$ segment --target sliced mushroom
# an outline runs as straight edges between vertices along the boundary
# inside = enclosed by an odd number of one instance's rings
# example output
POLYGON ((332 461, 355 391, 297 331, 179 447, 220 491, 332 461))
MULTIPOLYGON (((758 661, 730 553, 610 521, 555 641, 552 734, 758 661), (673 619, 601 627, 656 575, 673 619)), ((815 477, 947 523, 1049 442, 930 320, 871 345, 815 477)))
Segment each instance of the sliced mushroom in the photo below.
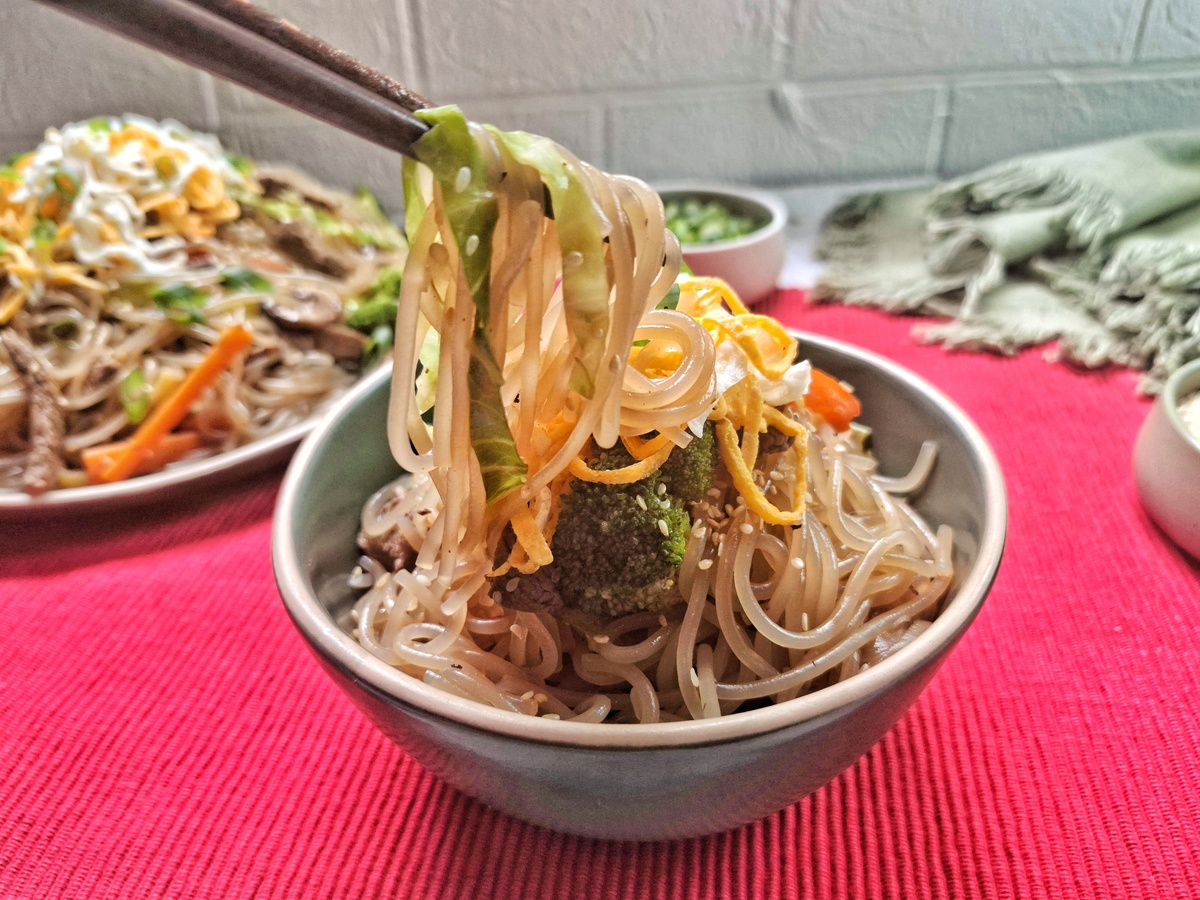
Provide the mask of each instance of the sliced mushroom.
POLYGON ((312 331, 322 330, 339 322, 342 314, 342 303, 334 292, 314 287, 296 287, 286 296, 278 296, 262 303, 262 312, 282 327, 295 330, 312 331))

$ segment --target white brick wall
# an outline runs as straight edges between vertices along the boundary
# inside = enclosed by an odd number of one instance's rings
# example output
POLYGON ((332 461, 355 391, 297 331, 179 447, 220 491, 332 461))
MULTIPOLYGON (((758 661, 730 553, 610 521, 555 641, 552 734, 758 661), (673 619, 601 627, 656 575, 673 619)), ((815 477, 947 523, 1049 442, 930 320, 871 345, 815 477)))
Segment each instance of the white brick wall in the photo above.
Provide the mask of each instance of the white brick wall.
MULTIPOLYGON (((472 118, 549 134, 601 166, 653 178, 702 177, 775 184, 960 173, 1017 153, 1148 129, 1200 126, 1200 0, 710 0, 312 0, 260 0, 264 5, 394 75, 436 101, 461 103, 472 118)), ((291 159, 334 183, 365 182, 397 204, 397 166, 388 153, 32 4, 29 0, 1 0, 0 5, 0 152, 31 146, 44 127, 104 112, 133 110, 216 130, 233 146, 252 154, 291 159)))

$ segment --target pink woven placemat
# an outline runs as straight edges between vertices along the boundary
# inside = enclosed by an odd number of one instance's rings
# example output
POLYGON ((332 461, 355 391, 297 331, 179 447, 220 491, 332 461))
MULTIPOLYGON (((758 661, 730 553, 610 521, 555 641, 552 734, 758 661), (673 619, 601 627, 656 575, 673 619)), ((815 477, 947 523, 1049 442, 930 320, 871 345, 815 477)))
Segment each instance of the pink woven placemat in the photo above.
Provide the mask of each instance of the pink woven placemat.
POLYGON ((915 706, 871 753, 829 786, 767 820, 706 839, 660 844, 612 844, 563 836, 506 818, 444 786, 375 731, 318 669, 282 611, 269 568, 269 524, 278 474, 185 506, 0 529, 0 898, 532 897, 536 898, 785 897, 951 898, 1200 897, 1200 567, 1169 545, 1140 511, 1130 478, 1129 451, 1148 404, 1135 398, 1128 372, 1078 373, 1029 353, 1013 359, 951 354, 911 342, 908 321, 859 310, 804 306, 795 292, 779 296, 770 310, 791 325, 861 344, 916 370, 961 404, 991 439, 1006 473, 1011 510, 1008 550, 998 581, 979 619, 915 706))

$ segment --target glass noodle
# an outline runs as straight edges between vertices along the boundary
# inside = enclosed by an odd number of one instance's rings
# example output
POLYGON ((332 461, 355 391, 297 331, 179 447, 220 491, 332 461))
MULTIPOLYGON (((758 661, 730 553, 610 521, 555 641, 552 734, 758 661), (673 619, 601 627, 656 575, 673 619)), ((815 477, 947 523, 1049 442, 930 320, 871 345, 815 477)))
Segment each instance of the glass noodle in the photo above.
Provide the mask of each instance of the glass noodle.
POLYGON ((905 501, 930 473, 935 447, 927 445, 909 477, 882 478, 858 428, 838 427, 806 404, 810 367, 795 360, 796 342, 774 321, 749 313, 721 282, 680 276, 679 243, 666 231, 660 198, 643 182, 601 172, 550 141, 469 124, 453 109, 428 114, 438 147, 424 149, 428 167, 405 164, 411 248, 400 297, 394 372, 388 429, 392 453, 409 475, 383 488, 363 507, 361 544, 374 547, 384 538, 405 549, 389 566, 367 554, 350 579, 363 593, 344 624, 372 654, 441 690, 512 712, 588 722, 655 722, 720 716, 750 705, 782 701, 856 675, 913 638, 936 613, 952 579, 951 531, 926 525, 905 501), (523 581, 552 563, 562 501, 584 481, 645 477, 708 429, 715 433, 717 463, 708 493, 686 505, 691 524, 667 605, 610 614, 514 605, 523 581), (589 468, 597 448, 624 446, 634 462, 614 475, 589 468))

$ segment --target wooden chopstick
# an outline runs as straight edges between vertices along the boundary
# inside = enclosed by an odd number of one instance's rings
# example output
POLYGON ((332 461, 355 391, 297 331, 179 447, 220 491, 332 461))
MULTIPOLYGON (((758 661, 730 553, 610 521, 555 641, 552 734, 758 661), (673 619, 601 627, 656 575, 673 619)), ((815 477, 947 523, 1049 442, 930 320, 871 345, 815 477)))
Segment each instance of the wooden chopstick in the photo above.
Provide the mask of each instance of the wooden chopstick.
POLYGON ((262 17, 246 11, 222 10, 230 16, 208 10, 209 0, 203 3, 186 0, 36 0, 41 3, 124 36, 392 150, 409 155, 412 144, 428 131, 428 127, 411 113, 429 102, 399 86, 403 102, 396 96, 395 83, 344 53, 327 54, 324 48, 334 49, 287 24, 275 31, 291 33, 290 46, 256 29, 269 30, 262 17), (247 23, 258 18, 254 29, 247 23))
POLYGON ((302 30, 292 23, 244 0, 190 0, 188 1, 263 37, 411 111, 433 107, 432 103, 400 83, 321 39, 302 30))

